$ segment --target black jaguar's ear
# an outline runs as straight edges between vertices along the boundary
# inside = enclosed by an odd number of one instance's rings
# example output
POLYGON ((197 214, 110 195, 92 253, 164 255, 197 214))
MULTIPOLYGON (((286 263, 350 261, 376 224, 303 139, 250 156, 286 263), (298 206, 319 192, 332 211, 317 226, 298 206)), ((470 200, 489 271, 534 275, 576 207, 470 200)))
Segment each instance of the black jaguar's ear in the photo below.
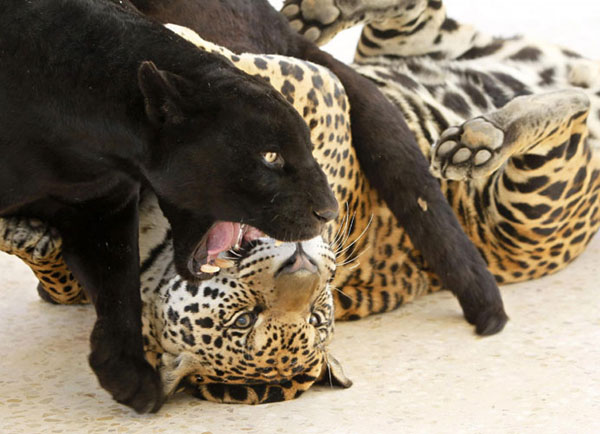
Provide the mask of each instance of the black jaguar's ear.
POLYGON ((184 119, 184 115, 182 107, 182 95, 178 88, 184 84, 186 80, 175 74, 165 71, 159 70, 153 62, 149 61, 143 61, 138 70, 138 84, 144 97, 146 113, 151 122, 159 125, 168 123, 173 124, 181 123, 184 119))

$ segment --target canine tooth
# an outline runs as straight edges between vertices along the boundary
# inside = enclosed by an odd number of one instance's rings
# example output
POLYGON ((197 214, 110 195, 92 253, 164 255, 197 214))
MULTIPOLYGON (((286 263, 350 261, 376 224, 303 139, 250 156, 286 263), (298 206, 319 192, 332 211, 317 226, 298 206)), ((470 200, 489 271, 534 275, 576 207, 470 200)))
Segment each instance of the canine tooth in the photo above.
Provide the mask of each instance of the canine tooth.
POLYGON ((209 264, 205 264, 201 266, 200 270, 205 273, 209 273, 211 274, 216 273, 220 271, 220 267, 218 266, 213 265, 209 264))
POLYGON ((216 258, 218 259, 215 259, 214 263, 217 269, 218 268, 225 269, 233 267, 236 264, 232 261, 227 259, 220 258, 216 258))
POLYGON ((275 240, 274 245, 275 246, 277 247, 283 244, 283 242, 279 240, 275 240))
POLYGON ((244 230, 243 226, 245 225, 240 225, 239 231, 238 233, 237 240, 234 246, 234 249, 238 250, 241 246, 242 241, 243 241, 244 230))

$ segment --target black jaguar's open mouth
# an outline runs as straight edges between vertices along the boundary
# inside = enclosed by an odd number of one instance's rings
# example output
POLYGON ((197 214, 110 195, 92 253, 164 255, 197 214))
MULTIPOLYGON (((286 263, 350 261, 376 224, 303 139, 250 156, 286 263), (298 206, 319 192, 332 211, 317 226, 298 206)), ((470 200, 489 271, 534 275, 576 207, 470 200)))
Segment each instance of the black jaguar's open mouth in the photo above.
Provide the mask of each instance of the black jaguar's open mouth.
POLYGON ((265 236, 263 232, 251 226, 234 222, 229 222, 217 221, 206 233, 195 250, 190 260, 189 269, 197 278, 204 279, 208 278, 222 268, 228 268, 234 265, 233 261, 223 257, 222 253, 232 250, 237 250, 245 245, 265 236))

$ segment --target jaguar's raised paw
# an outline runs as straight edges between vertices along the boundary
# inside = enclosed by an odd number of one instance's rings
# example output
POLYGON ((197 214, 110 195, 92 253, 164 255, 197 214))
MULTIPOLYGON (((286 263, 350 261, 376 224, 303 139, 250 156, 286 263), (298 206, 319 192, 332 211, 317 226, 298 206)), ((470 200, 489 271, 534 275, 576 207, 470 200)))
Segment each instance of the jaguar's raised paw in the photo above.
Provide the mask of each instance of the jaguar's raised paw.
POLYGON ((292 28, 310 40, 320 45, 324 44, 339 32, 345 28, 344 23, 340 20, 341 12, 333 0, 286 0, 281 12, 289 21, 292 28))
POLYGON ((488 176, 496 170, 506 158, 503 154, 505 138, 505 134, 501 129, 482 117, 469 120, 459 127, 451 127, 442 132, 439 138, 433 146, 430 169, 433 175, 439 178, 458 181, 468 179, 474 179, 488 176))

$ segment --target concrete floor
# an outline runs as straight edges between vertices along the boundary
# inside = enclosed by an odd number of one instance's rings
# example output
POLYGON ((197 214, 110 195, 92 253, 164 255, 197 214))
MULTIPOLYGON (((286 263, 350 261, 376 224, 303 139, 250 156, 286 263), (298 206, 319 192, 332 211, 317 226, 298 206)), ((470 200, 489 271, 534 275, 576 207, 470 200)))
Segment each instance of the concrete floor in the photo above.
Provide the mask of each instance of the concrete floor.
MULTIPOLYGON (((211 404, 183 395, 168 402, 158 415, 140 416, 112 402, 99 386, 87 365, 88 335, 93 323, 93 311, 87 307, 50 306, 38 300, 32 275, 18 260, 0 254, 0 358, 0 433, 156 432, 231 433, 397 433, 600 433, 600 239, 598 235, 585 253, 566 270, 545 279, 501 288, 511 321, 501 335, 483 339, 474 336, 470 327, 462 320, 457 302, 447 292, 425 297, 397 311, 353 323, 339 323, 332 347, 355 384, 350 390, 314 388, 295 401, 252 407, 211 404)), ((568 4, 543 0, 477 0, 445 0, 453 16, 475 23, 493 33, 527 33, 568 46, 600 59, 597 23, 600 19, 600 3, 587 0, 570 0, 568 4)), ((337 39, 328 47, 343 59, 350 60, 357 31, 337 39)))
POLYGON ((600 239, 598 235, 585 253, 567 269, 549 278, 501 288, 511 320, 501 335, 479 339, 461 317, 458 304, 448 292, 426 296, 397 311, 352 323, 339 323, 333 345, 333 352, 342 363, 355 386, 347 390, 313 388, 295 401, 254 407, 206 403, 183 394, 168 402, 158 415, 140 416, 116 404, 100 389, 86 362, 88 335, 95 316, 89 307, 51 306, 37 299, 32 274, 18 261, 6 255, 0 255, 0 273, 3 283, 0 311, 0 433, 83 432, 306 433, 514 433, 596 433, 600 430, 600 239))

